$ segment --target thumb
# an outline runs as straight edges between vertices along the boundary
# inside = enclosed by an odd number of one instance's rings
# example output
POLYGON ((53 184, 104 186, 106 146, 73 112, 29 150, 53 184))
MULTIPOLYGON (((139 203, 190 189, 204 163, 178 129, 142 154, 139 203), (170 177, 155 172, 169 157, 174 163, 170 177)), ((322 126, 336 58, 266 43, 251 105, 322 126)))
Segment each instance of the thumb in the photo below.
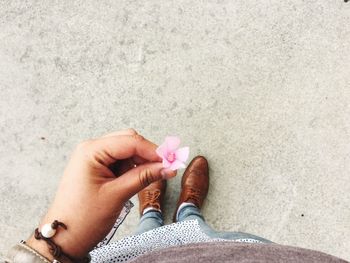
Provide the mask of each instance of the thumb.
POLYGON ((158 162, 149 162, 151 163, 146 163, 138 166, 128 171, 114 180, 113 179, 112 186, 119 196, 123 199, 127 200, 150 184, 156 181, 161 180, 168 179, 176 176, 176 171, 169 170, 163 168, 162 163, 158 162))

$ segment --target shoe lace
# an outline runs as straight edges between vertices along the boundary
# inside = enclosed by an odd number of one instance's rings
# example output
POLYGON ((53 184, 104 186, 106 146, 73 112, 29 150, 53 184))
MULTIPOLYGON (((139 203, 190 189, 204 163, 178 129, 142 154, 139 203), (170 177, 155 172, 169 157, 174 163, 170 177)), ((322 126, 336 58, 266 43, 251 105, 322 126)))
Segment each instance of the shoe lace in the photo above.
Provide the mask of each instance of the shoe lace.
POLYGON ((198 207, 200 206, 200 201, 198 201, 202 199, 202 195, 201 191, 198 190, 193 188, 188 188, 187 193, 187 197, 185 201, 184 199, 184 202, 191 201, 198 207))
POLYGON ((156 190, 152 191, 147 191, 145 194, 144 198, 145 204, 144 206, 145 208, 151 206, 157 209, 160 209, 159 202, 159 200, 158 200, 161 194, 161 191, 159 190, 156 190))

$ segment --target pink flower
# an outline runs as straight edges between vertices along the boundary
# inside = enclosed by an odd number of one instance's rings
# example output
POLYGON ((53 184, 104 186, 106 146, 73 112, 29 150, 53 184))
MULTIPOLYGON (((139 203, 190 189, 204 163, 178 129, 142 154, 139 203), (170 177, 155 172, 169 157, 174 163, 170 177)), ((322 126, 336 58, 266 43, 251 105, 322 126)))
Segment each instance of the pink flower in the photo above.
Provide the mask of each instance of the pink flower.
POLYGON ((180 144, 180 140, 178 137, 174 136, 167 136, 164 143, 159 146, 156 150, 156 152, 163 160, 163 166, 164 168, 168 168, 172 170, 176 170, 180 168, 184 168, 186 167, 185 163, 189 156, 189 147, 178 148, 180 144))

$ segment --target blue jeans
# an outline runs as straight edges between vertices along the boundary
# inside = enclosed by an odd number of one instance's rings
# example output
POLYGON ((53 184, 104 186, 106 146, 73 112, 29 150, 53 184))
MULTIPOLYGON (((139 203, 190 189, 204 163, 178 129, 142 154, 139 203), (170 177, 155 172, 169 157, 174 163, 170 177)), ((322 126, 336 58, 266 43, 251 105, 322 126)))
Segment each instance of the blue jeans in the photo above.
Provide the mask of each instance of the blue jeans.
MULTIPOLYGON (((198 208, 192 205, 188 205, 183 207, 178 214, 178 221, 192 220, 196 220, 199 224, 202 231, 208 236, 212 238, 219 238, 228 240, 247 239, 254 239, 260 241, 264 243, 273 243, 270 241, 265 239, 251 234, 240 232, 222 232, 216 231, 206 224, 205 220, 198 208)), ((140 222, 136 231, 135 234, 140 234, 146 232, 155 228, 163 226, 164 224, 163 218, 161 212, 154 210, 152 210, 147 212, 141 217, 140 222)))

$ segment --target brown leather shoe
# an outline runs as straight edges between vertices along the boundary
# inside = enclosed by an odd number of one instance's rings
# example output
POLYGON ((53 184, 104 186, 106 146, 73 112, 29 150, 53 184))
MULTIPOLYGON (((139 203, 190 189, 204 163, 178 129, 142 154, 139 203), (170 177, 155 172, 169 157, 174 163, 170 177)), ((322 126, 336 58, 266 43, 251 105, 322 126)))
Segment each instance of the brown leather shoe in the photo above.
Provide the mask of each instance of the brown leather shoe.
POLYGON ((207 160, 202 156, 196 156, 191 162, 186 169, 184 173, 182 178, 181 185, 182 190, 179 198, 177 203, 173 219, 174 223, 176 221, 176 217, 177 211, 180 205, 184 202, 188 202, 193 203, 196 207, 201 208, 204 201, 207 195, 209 187, 209 169, 207 160))
POLYGON ((158 210, 162 210, 166 188, 166 180, 161 180, 154 182, 142 190, 138 193, 139 203, 139 208, 140 214, 142 217, 144 209, 148 207, 153 207, 158 210))

